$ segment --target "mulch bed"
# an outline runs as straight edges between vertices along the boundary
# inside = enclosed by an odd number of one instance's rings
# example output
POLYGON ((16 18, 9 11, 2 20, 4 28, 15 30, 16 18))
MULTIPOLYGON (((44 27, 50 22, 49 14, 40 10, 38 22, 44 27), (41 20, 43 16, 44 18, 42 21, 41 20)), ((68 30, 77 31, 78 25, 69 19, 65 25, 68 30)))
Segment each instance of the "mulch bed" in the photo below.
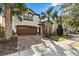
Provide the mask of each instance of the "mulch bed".
POLYGON ((17 39, 12 39, 8 40, 4 39, 2 40, 0 40, 0 54, 1 56, 13 53, 17 51, 17 49, 16 49, 18 44, 17 41, 17 39))

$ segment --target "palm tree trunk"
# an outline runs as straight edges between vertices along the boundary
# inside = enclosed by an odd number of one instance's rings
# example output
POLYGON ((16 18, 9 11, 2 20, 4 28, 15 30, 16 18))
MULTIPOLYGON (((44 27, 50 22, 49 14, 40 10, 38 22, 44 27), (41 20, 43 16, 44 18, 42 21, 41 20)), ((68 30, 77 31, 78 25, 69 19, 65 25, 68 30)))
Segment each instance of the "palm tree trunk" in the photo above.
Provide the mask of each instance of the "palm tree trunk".
POLYGON ((76 27, 75 32, 76 33, 78 29, 78 27, 76 27))
POLYGON ((4 17, 5 15, 5 37, 6 39, 10 39, 10 38, 12 35, 12 18, 11 9, 9 8, 5 8, 4 17))
POLYGON ((49 34, 51 34, 51 23, 49 23, 49 34))
POLYGON ((50 18, 48 16, 48 23, 47 21, 48 25, 48 30, 47 34, 50 34, 50 18))

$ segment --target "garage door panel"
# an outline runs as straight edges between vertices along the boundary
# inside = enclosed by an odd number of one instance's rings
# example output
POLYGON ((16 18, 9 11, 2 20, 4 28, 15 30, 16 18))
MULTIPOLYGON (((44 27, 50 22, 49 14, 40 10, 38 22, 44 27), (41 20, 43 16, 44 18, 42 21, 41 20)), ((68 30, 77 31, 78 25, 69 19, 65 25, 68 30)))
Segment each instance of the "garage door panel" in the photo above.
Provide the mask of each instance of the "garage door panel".
POLYGON ((20 35, 18 36, 23 35, 36 35, 37 33, 37 27, 27 26, 17 26, 17 30, 16 28, 17 32, 17 35, 20 35))

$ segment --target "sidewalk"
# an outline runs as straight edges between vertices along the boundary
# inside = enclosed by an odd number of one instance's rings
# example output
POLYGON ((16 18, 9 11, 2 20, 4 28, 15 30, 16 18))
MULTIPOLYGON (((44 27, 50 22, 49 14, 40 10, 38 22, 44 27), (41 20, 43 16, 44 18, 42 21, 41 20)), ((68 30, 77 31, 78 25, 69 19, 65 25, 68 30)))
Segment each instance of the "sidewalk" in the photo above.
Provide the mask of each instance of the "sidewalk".
POLYGON ((30 50, 26 50, 14 53, 6 55, 4 56, 32 56, 34 53, 31 49, 30 50))
POLYGON ((67 34, 71 36, 72 36, 71 40, 79 41, 79 35, 73 34, 67 34))

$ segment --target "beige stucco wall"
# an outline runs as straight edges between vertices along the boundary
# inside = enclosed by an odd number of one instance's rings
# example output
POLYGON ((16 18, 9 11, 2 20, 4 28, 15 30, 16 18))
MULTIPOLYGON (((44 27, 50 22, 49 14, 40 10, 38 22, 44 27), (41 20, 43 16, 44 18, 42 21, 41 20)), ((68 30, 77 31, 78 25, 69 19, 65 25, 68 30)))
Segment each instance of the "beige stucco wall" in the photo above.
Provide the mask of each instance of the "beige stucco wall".
POLYGON ((2 24, 2 16, 0 14, 0 24, 2 24))
POLYGON ((5 27, 5 20, 2 13, 1 15, 0 13, 0 25, 3 27, 5 27))
MULTIPOLYGON (((57 24, 56 21, 55 21, 52 19, 50 18, 51 21, 52 21, 52 23, 48 23, 46 22, 44 23, 45 24, 45 29, 47 29, 46 31, 49 32, 49 26, 50 26, 50 31, 51 33, 50 34, 51 34, 56 31, 57 28, 57 24), (53 23, 53 24, 52 24, 53 23)), ((45 20, 47 20, 45 19, 45 20)), ((42 20, 42 19, 41 19, 42 20)), ((43 21, 42 21, 43 22, 43 21)))
POLYGON ((57 27, 57 25, 56 21, 53 21, 53 24, 51 25, 52 29, 52 33, 56 31, 57 27))
MULTIPOLYGON (((33 17, 33 21, 24 20, 20 21, 17 17, 13 17, 13 29, 15 33, 16 31, 16 25, 27 25, 39 27, 38 25, 40 20, 40 19, 38 15, 34 15, 33 17)), ((39 29, 37 29, 37 32, 39 32, 39 29)))

